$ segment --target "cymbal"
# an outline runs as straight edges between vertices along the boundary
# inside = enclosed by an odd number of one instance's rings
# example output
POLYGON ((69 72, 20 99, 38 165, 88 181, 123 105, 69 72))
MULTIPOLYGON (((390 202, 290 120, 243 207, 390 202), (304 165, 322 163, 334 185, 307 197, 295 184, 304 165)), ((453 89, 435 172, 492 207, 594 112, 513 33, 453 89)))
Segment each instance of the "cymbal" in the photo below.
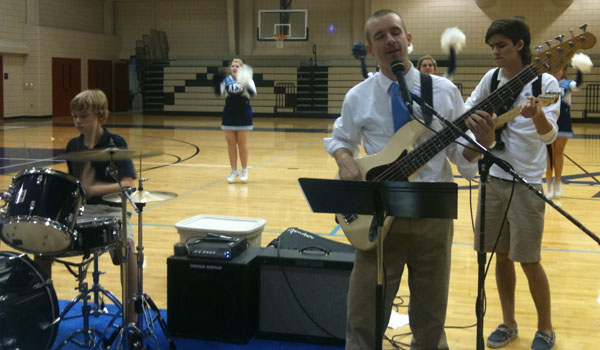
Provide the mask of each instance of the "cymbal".
POLYGON ((146 149, 122 149, 113 147, 103 149, 73 152, 66 153, 62 154, 57 157, 59 159, 71 161, 116 161, 150 157, 162 154, 164 153, 160 150, 146 149))
MULTIPOLYGON (((141 191, 137 191, 129 195, 134 203, 143 203, 163 201, 173 199, 178 196, 176 193, 160 191, 147 191, 143 190, 141 191)), ((113 193, 102 196, 102 198, 106 201, 114 203, 121 203, 121 193, 113 193)))

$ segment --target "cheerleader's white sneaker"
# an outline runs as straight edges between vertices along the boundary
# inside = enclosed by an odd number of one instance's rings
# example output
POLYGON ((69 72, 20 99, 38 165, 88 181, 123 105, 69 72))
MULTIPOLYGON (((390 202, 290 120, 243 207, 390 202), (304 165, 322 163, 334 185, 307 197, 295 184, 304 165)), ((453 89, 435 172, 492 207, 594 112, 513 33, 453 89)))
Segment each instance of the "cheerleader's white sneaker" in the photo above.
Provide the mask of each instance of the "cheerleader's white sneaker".
POLYGON ((227 178, 227 180, 230 184, 231 183, 235 182, 235 179, 240 175, 238 171, 236 170, 232 170, 230 174, 227 178))
POLYGON ((552 199, 554 196, 554 181, 553 179, 551 180, 546 182, 546 191, 545 193, 547 198, 552 199))
POLYGON ((555 198, 559 198, 563 195, 562 194, 561 182, 558 182, 554 181, 553 184, 554 191, 553 193, 553 197, 555 198))

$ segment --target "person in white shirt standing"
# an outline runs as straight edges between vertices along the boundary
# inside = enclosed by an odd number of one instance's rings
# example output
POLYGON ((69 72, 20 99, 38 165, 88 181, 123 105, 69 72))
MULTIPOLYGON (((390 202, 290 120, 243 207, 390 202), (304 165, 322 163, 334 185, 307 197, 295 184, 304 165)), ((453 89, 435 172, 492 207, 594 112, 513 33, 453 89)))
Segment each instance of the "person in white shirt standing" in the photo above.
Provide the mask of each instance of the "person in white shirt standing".
MULTIPOLYGON (((490 169, 485 201, 485 248, 486 252, 496 251, 496 282, 502 308, 503 322, 491 334, 487 340, 488 347, 495 348, 503 347, 519 334, 515 317, 515 298, 516 276, 514 263, 519 262, 529 282, 529 287, 538 315, 538 323, 532 346, 534 350, 553 349, 556 337, 551 323, 550 291, 547 277, 541 263, 541 244, 544 225, 545 202, 521 183, 513 183, 513 176, 494 165, 490 169), (501 224, 508 206, 507 223, 501 224)), ((557 120, 559 113, 559 102, 542 108, 532 103, 535 81, 525 85, 514 103, 514 107, 523 105, 520 116, 508 122, 499 135, 503 147, 493 149, 493 154, 511 164, 518 174, 541 191, 546 164, 546 145, 553 142, 557 135, 557 120)), ((466 108, 476 105, 490 94, 493 80, 497 80, 497 86, 501 87, 525 68, 531 61, 529 28, 520 18, 496 19, 488 28, 485 38, 498 68, 487 72, 466 102, 466 108)), ((545 73, 541 77, 541 92, 559 92, 558 82, 552 75, 545 73)), ((479 248, 479 212, 475 235, 475 250, 479 248)))
MULTIPOLYGON (((412 42, 412 35, 407 32, 404 21, 398 13, 390 10, 379 10, 368 19, 365 26, 367 52, 375 57, 380 66, 380 73, 365 80, 354 87, 345 95, 341 116, 335 121, 331 137, 325 138, 324 142, 327 152, 335 158, 339 168, 339 177, 343 180, 361 180, 365 178, 355 161, 361 141, 367 154, 373 154, 382 150, 395 133, 392 106, 391 86, 397 79, 391 70, 391 62, 401 60, 406 68, 405 79, 410 92, 420 94, 420 74, 412 65, 408 57, 408 47, 412 42)), ((384 243, 385 297, 384 304, 385 326, 389 320, 393 300, 397 292, 405 266, 409 268, 409 284, 411 295, 409 312, 410 324, 413 334, 411 349, 448 349, 444 331, 450 271, 451 246, 453 235, 453 219, 423 219, 395 218, 384 243)), ((375 287, 377 283, 377 263, 375 250, 363 251, 357 250, 349 287, 346 349, 371 349, 384 334, 375 334, 375 287)), ((449 160, 453 162, 465 177, 472 178, 476 173, 479 154, 471 149, 452 143, 428 161, 416 176, 418 182, 454 182, 449 160)), ((457 119, 465 110, 461 95, 453 83, 442 77, 432 76, 433 106, 440 114, 451 121, 457 119)), ((479 142, 487 146, 493 142, 493 121, 489 115, 479 112, 467 118, 465 124, 474 132, 479 142)), ((414 141, 418 145, 435 136, 432 131, 426 130, 414 141)), ((438 131, 443 128, 442 123, 434 119, 429 126, 438 131)), ((414 113, 416 118, 422 118, 421 108, 415 104, 414 113)))

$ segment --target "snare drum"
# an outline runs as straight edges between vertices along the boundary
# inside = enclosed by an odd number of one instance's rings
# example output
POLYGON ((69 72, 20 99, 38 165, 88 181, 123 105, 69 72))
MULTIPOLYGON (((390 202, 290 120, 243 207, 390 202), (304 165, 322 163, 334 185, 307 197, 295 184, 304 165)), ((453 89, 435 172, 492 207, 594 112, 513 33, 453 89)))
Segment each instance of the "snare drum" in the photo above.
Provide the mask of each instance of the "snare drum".
POLYGON ((50 349, 57 335, 58 323, 51 325, 58 318, 59 312, 57 298, 51 282, 46 280, 40 272, 36 264, 32 261, 27 256, 5 251, 0 253, 0 349, 38 350, 43 349, 50 349))
POLYGON ((113 217, 97 217, 99 218, 81 219, 76 221, 75 228, 75 238, 72 250, 59 254, 63 256, 90 255, 92 253, 101 253, 109 250, 120 243, 121 235, 121 220, 113 217))
POLYGON ((30 253, 52 255, 71 249, 74 240, 73 231, 76 218, 79 214, 83 197, 83 193, 79 181, 73 176, 56 170, 44 168, 31 168, 21 172, 14 177, 8 191, 9 196, 6 215, 2 220, 3 226, 0 231, 0 238, 13 248, 30 253))

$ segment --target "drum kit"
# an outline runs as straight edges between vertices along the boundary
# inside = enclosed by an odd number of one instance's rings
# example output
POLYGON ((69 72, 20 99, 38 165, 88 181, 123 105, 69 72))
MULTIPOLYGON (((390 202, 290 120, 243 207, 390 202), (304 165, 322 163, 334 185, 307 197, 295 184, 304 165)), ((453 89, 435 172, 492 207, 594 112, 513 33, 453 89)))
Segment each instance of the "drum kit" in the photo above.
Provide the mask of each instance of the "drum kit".
POLYGON ((26 255, 14 252, 0 251, 0 349, 10 350, 51 349, 56 339, 59 323, 70 318, 83 318, 83 328, 75 330, 54 349, 62 349, 71 344, 80 349, 129 349, 132 344, 130 337, 135 336, 137 349, 153 341, 152 349, 159 348, 154 324, 158 323, 167 339, 170 349, 175 349, 175 345, 167 332, 166 325, 153 301, 143 290, 143 253, 142 212, 146 203, 170 200, 177 197, 176 193, 144 190, 141 182, 148 180, 141 177, 141 159, 161 154, 155 151, 108 148, 107 149, 75 152, 63 154, 57 158, 72 161, 96 161, 109 162, 113 178, 118 179, 115 161, 140 158, 139 185, 136 192, 129 188, 121 188, 121 192, 103 196, 104 201, 121 204, 122 214, 121 218, 101 217, 77 220, 84 210, 82 205, 85 195, 78 179, 61 171, 45 168, 30 168, 22 171, 13 178, 8 190, 2 193, 1 198, 5 203, 0 212, 0 238, 8 245, 20 251, 63 264, 77 278, 79 294, 59 313, 58 301, 51 280, 46 278, 37 264, 26 255), (138 216, 138 236, 136 250, 138 275, 135 292, 132 298, 128 290, 127 257, 127 202, 131 203, 138 216), (122 302, 99 284, 98 256, 108 251, 114 252, 112 261, 121 265, 122 302), (108 321, 102 329, 91 326, 90 316, 107 316, 108 321), (136 323, 130 322, 127 305, 135 305, 136 323), (69 311, 82 301, 81 315, 68 316, 69 311), (108 298, 116 307, 117 312, 109 312, 104 303, 104 298, 108 298), (91 288, 85 281, 90 264, 93 268, 91 288), (83 261, 76 263, 61 258, 80 255, 83 261))

